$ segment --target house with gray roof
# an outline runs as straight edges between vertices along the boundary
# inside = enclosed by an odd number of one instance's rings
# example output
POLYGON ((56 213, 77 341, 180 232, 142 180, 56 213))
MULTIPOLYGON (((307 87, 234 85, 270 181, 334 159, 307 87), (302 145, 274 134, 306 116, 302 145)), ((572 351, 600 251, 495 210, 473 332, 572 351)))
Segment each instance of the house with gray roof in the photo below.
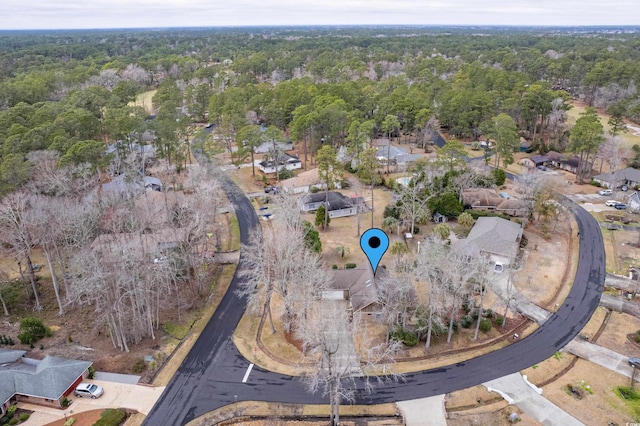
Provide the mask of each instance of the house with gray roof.
POLYGON ((473 256, 485 255, 494 262, 508 265, 517 255, 523 232, 522 226, 518 223, 496 217, 479 217, 470 232, 465 241, 468 253, 473 256))
POLYGON ((52 356, 48 356, 41 360, 23 357, 26 351, 16 350, 9 350, 0 348, 0 415, 4 414, 10 405, 11 400, 15 400, 59 408, 63 408, 62 402, 88 374, 88 370, 93 362, 66 359, 52 356))
POLYGON ((405 165, 414 162, 423 157, 423 154, 409 154, 405 149, 401 148, 391 145, 387 145, 378 148, 376 152, 376 158, 380 161, 386 164, 387 160, 393 165, 405 165))
POLYGON ((329 213, 329 217, 332 218, 347 216, 352 216, 358 214, 359 210, 366 207, 363 197, 349 197, 337 191, 329 191, 326 195, 325 192, 309 193, 300 197, 298 200, 299 209, 303 212, 312 212, 317 210, 321 205, 325 205, 325 207, 329 213))
POLYGON ((636 186, 640 185, 640 170, 630 167, 617 171, 614 173, 606 173, 597 175, 592 177, 593 181, 600 183, 604 187, 614 189, 624 185, 632 188, 636 186))
POLYGON ((350 304, 349 309, 353 312, 358 312, 362 311, 370 315, 373 315, 380 312, 381 308, 379 303, 378 288, 381 284, 383 279, 389 275, 384 268, 379 268, 375 277, 368 264, 362 264, 352 269, 337 269, 331 270, 331 280, 328 284, 327 288, 323 291, 323 299, 328 300, 347 300, 350 304))

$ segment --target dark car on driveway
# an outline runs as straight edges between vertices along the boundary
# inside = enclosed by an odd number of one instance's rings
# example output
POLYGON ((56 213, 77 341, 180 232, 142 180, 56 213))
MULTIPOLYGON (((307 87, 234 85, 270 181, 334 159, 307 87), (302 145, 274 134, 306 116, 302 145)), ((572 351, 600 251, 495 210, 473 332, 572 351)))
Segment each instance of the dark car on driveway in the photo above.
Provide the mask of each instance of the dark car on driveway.
POLYGON ((623 203, 616 203, 614 207, 619 210, 623 210, 627 208, 627 205, 623 203))
POLYGON ((630 357, 628 360, 629 365, 636 368, 640 367, 640 358, 634 357, 630 357))
POLYGON ((279 189, 277 186, 267 186, 264 190, 265 193, 278 193, 279 189))

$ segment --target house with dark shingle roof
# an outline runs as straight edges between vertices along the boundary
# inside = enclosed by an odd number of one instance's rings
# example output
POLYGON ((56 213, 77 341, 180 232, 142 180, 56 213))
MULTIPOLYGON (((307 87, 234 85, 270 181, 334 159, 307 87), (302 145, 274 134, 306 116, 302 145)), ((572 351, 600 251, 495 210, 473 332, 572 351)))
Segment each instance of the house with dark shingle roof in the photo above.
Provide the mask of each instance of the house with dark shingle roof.
POLYGON ((535 155, 521 159, 519 163, 524 166, 528 168, 535 168, 539 166, 546 166, 549 161, 549 158, 545 156, 539 155, 535 155))
POLYGON ((565 154, 553 151, 549 151, 546 156, 549 160, 548 166, 549 165, 555 168, 567 171, 576 174, 579 166, 581 165, 581 160, 579 156, 575 154, 565 154))
POLYGON ((339 192, 333 191, 329 191, 327 195, 326 192, 310 193, 300 197, 298 201, 299 207, 302 212, 311 212, 315 211, 322 205, 326 206, 330 218, 356 215, 360 209, 366 207, 363 197, 349 197, 339 192))
POLYGON ((518 223, 496 217, 479 217, 465 240, 466 247, 469 254, 475 256, 484 255, 493 261, 508 265, 517 255, 523 232, 522 226, 518 223))
POLYGON ((254 160, 254 164, 258 167, 259 170, 266 174, 276 173, 276 170, 294 170, 302 168, 302 162, 298 157, 294 156, 288 154, 283 152, 279 152, 276 156, 277 160, 277 168, 276 165, 276 160, 272 159, 258 160, 254 160))
POLYGON ((72 360, 51 356, 47 356, 42 360, 38 360, 24 357, 26 351, 16 350, 9 350, 0 348, 0 415, 4 414, 8 408, 11 400, 15 400, 59 408, 63 408, 62 402, 88 374, 88 370, 92 362, 72 360))

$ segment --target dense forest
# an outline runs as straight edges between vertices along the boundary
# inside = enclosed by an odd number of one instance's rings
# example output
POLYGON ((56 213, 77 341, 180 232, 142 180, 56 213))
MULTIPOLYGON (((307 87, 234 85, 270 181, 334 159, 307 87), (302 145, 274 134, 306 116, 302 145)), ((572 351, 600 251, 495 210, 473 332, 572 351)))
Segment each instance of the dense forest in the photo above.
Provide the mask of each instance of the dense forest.
MULTIPOLYGON (((247 160, 264 138, 291 137, 315 153, 325 144, 357 156, 363 142, 378 134, 426 142, 430 129, 444 127, 451 137, 469 141, 487 137, 500 142, 507 130, 530 141, 535 151, 577 152, 593 162, 594 145, 587 145, 590 111, 574 136, 566 123, 570 100, 577 99, 611 114, 614 132, 624 120, 640 123, 640 99, 637 88, 640 77, 640 34, 636 28, 561 28, 294 27, 267 28, 0 32, 0 209, 0 238, 5 252, 25 265, 39 309, 34 273, 29 256, 33 247, 40 247, 60 265, 60 286, 69 303, 111 303, 101 307, 119 348, 153 334, 162 302, 153 298, 159 287, 169 296, 180 280, 196 269, 186 249, 177 269, 156 277, 159 266, 149 272, 149 290, 130 303, 123 298, 139 277, 131 275, 125 284, 115 269, 86 270, 86 265, 98 265, 79 254, 99 236, 126 232, 149 233, 145 218, 135 217, 133 205, 87 201, 100 182, 117 176, 145 174, 144 146, 154 147, 156 154, 179 174, 189 164, 192 141, 208 154, 228 149, 239 140, 236 161, 247 160), (114 282, 115 300, 89 295, 93 290, 72 285, 88 273, 114 282), (134 99, 151 90, 156 90, 148 109, 135 105, 134 99), (215 123, 213 137, 206 133, 204 123, 215 123), (142 318, 137 329, 127 329, 126 324, 142 318), (53 231, 49 224, 66 217, 53 231), (258 131, 261 125, 270 129, 265 133, 258 131)), ((209 232, 205 225, 209 218, 195 214, 216 208, 191 202, 175 203, 170 214, 174 234, 186 229, 209 232)), ((208 195, 219 189, 193 183, 193 191, 208 195)), ((198 245, 191 231, 184 233, 185 244, 198 245)), ((0 286, 3 306, 12 286, 0 286)), ((510 144, 496 158, 509 158, 510 144)), ((65 303, 58 298, 59 310, 62 315, 65 303)))
MULTIPOLYGON (((479 138, 484 123, 504 112, 515 120, 522 136, 562 151, 570 139, 561 113, 570 97, 582 99, 594 106, 612 110, 620 117, 640 121, 640 109, 636 85, 640 71, 640 37, 633 29, 566 29, 436 28, 406 27, 376 28, 356 27, 352 28, 281 28, 205 29, 21 32, 0 32, 0 187, 5 193, 23 184, 29 178, 31 164, 25 155, 36 150, 58 150, 61 163, 100 165, 103 142, 140 138, 147 126, 162 132, 162 123, 148 121, 144 112, 129 105, 136 95, 154 88, 167 89, 153 102, 157 112, 163 102, 182 108, 194 122, 215 121, 232 137, 244 126, 258 123, 277 127, 297 139, 310 138, 316 149, 322 141, 338 146, 356 138, 361 131, 384 132, 383 121, 391 114, 399 119, 394 133, 421 132, 434 117, 457 138, 479 138)), ((167 156, 177 153, 170 139, 160 147, 167 156)), ((165 110, 158 118, 173 119, 177 112, 165 110)))

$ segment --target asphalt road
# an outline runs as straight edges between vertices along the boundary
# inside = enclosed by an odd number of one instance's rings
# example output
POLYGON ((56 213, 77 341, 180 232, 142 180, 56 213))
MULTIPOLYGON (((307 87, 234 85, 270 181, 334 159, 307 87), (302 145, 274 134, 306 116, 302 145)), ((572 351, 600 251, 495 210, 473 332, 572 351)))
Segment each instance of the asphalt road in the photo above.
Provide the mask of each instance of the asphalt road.
MULTIPOLYGON (((376 386, 370 395, 363 391, 363 380, 359 381, 356 402, 367 404, 390 402, 433 396, 471 387, 496 378, 519 371, 547 359, 573 339, 588 321, 598 305, 605 280, 605 254, 599 226, 590 214, 575 204, 570 203, 580 230, 580 247, 578 265, 574 283, 564 303, 536 332, 503 349, 457 364, 405 375, 401 380, 376 386)), ((328 403, 320 394, 312 395, 306 391, 300 379, 254 368, 243 383, 249 364, 237 351, 231 340, 231 336, 245 309, 245 303, 234 293, 241 281, 236 274, 229 290, 212 318, 145 421, 144 425, 182 425, 210 411, 235 401, 252 400, 298 403, 328 403)), ((228 181, 225 188, 236 209, 243 243, 248 241, 250 229, 257 226, 258 221, 252 205, 233 183, 228 181)), ((241 254, 238 270, 242 269, 243 259, 241 254)))

